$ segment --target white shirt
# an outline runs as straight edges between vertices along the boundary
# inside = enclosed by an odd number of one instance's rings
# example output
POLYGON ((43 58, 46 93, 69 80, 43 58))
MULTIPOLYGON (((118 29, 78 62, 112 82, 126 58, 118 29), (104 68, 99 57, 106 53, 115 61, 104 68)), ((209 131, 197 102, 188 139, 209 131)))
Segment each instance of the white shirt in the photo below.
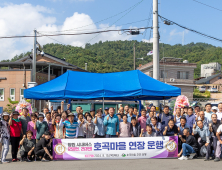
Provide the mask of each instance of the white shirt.
POLYGON ((86 120, 84 120, 84 122, 80 128, 81 121, 79 120, 77 121, 79 125, 79 129, 78 136, 84 137, 84 125, 86 122, 86 120))
POLYGON ((218 127, 217 131, 218 133, 221 132, 222 134, 222 124, 218 127))
POLYGON ((209 113, 205 111, 204 114, 205 112, 205 116, 210 122, 211 120, 211 116, 213 113, 214 112, 209 112, 209 113))
POLYGON ((217 111, 219 112, 215 113, 217 114, 217 119, 221 121, 222 117, 222 112, 217 111))

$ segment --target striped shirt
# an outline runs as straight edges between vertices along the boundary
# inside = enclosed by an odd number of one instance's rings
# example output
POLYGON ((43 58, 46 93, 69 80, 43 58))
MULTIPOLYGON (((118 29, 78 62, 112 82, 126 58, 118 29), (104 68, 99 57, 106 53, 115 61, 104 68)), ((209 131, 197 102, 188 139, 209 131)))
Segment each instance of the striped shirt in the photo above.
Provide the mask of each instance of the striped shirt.
POLYGON ((67 121, 63 122, 65 129, 66 127, 66 131, 65 134, 66 132, 66 137, 69 138, 73 138, 78 137, 78 125, 79 127, 78 122, 73 122, 71 125, 70 121, 65 120, 67 121))

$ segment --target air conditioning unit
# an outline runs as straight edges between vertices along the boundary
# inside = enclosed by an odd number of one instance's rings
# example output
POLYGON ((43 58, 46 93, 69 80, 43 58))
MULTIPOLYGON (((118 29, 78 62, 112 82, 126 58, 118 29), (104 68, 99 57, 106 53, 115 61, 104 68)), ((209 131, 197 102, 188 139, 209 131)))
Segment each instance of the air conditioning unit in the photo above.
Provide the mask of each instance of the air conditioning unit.
POLYGON ((175 82, 175 79, 174 78, 170 78, 170 82, 175 82))
POLYGON ((37 86, 37 83, 35 82, 28 82, 28 88, 31 88, 37 86))

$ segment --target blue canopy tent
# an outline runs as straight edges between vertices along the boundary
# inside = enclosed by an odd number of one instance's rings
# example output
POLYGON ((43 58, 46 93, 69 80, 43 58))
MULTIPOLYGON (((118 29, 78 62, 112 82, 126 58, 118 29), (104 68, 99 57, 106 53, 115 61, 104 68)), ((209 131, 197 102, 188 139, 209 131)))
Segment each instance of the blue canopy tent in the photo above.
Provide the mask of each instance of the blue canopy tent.
POLYGON ((91 99, 100 100, 104 99, 109 100, 135 100, 133 101, 142 100, 160 100, 167 99, 181 95, 181 89, 161 82, 150 77, 138 70, 134 70, 132 71, 109 73, 94 73, 84 72, 68 71, 62 75, 50 81, 32 88, 24 90, 24 97, 29 99, 42 100, 51 100, 66 99, 87 100, 91 99))
POLYGON ((150 77, 138 70, 134 70, 132 71, 121 72, 111 73, 94 73, 84 72, 68 71, 62 75, 50 81, 32 88, 24 90, 24 97, 29 99, 44 100, 72 99, 81 100, 87 100, 91 99, 98 100, 103 100, 103 111, 104 109, 104 100, 128 100, 139 101, 141 110, 141 104, 140 100, 160 100, 167 99, 181 95, 181 89, 161 82, 150 77))

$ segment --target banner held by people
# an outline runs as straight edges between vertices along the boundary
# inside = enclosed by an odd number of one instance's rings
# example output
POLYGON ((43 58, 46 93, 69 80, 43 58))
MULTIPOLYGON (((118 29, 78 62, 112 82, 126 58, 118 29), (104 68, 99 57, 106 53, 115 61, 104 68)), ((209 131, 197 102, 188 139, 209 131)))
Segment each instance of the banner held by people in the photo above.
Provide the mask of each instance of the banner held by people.
POLYGON ((163 137, 154 137, 132 138, 102 138, 98 140, 97 138, 85 139, 77 139, 79 140, 71 139, 53 139, 53 160, 84 160, 107 159, 132 159, 155 158, 168 158, 177 157, 178 153, 178 136, 165 136, 163 137))

